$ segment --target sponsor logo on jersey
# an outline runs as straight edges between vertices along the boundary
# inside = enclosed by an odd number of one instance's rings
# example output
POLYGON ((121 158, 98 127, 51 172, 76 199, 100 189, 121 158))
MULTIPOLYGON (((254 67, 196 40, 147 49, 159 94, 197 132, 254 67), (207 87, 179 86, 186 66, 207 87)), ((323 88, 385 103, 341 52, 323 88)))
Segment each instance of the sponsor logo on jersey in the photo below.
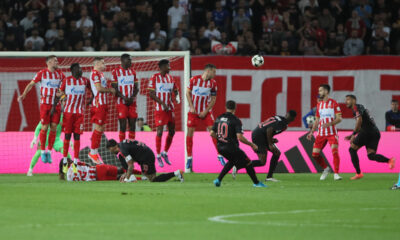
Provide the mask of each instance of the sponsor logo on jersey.
POLYGON ((123 85, 129 85, 134 84, 134 82, 133 78, 121 78, 120 80, 120 84, 123 85))
POLYGON ((209 96, 210 94, 210 88, 196 87, 194 87, 193 90, 193 94, 199 96, 209 96))
POLYGON ((172 84, 160 84, 159 88, 158 86, 158 91, 161 92, 171 92, 172 90, 172 84))
POLYGON ((45 84, 47 88, 48 87, 53 88, 57 88, 59 87, 59 83, 58 81, 54 81, 48 80, 48 82, 47 80, 45 84))
POLYGON ((85 90, 84 86, 79 86, 81 87, 74 87, 70 88, 68 93, 71 94, 77 94, 75 95, 85 94, 85 90))

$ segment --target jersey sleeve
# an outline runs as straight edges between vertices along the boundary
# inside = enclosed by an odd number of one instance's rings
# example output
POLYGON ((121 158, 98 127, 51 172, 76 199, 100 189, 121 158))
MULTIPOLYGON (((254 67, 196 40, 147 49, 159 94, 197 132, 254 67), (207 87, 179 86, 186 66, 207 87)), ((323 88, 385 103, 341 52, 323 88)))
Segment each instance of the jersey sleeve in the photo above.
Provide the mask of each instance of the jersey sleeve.
POLYGON ((96 73, 97 74, 92 74, 91 78, 91 82, 92 80, 94 84, 101 84, 101 80, 99 75, 96 73))
POLYGON ((149 79, 148 88, 150 90, 155 90, 155 76, 154 75, 149 79))
POLYGON ((240 119, 236 119, 235 128, 236 133, 240 133, 244 134, 243 133, 242 123, 240 119))
POLYGON ((319 109, 320 102, 319 104, 318 102, 316 109, 315 116, 318 118, 320 118, 319 109))
POLYGON ((214 81, 212 89, 211 87, 210 95, 212 96, 216 96, 217 94, 217 85, 215 81, 214 81))
POLYGON ((334 108, 334 112, 336 116, 336 114, 341 114, 341 110, 339 105, 335 100, 334 102, 334 106, 333 104, 334 108))
POLYGON ((67 78, 64 78, 61 83, 60 90, 64 92, 65 92, 67 78))
POLYGON ((112 72, 112 78, 111 82, 114 83, 118 83, 118 77, 117 79, 116 69, 113 69, 112 72))
POLYGON ((36 83, 40 82, 42 78, 43 71, 38 71, 40 72, 36 73, 32 80, 36 83))

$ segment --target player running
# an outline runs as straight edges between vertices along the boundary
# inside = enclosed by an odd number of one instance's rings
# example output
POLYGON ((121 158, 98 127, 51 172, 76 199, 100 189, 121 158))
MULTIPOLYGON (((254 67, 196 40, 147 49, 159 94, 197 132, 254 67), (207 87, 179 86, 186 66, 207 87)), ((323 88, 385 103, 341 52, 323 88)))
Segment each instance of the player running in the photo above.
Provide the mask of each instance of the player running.
POLYGON ((215 122, 210 133, 213 138, 217 140, 217 148, 218 152, 229 161, 224 166, 217 179, 214 180, 214 186, 219 187, 224 177, 235 165, 237 169, 246 168, 247 173, 253 181, 253 187, 267 187, 263 183, 258 180, 254 169, 249 159, 244 152, 240 149, 238 140, 247 145, 251 146, 255 152, 257 150, 257 146, 246 139, 243 135, 242 122, 235 116, 236 104, 234 101, 227 101, 226 106, 226 112, 218 117, 215 122))
POLYGON ((103 57, 94 57, 94 67, 91 73, 90 77, 90 81, 92 92, 94 96, 92 110, 92 114, 91 121, 94 125, 94 130, 91 139, 91 148, 88 157, 96 164, 103 163, 98 153, 98 149, 100 145, 102 135, 104 131, 104 127, 106 120, 108 109, 108 101, 107 97, 108 93, 115 94, 115 88, 107 88, 107 82, 104 76, 103 72, 105 69, 105 63, 103 57))
POLYGON ((155 157, 153 151, 149 147, 143 143, 135 140, 125 140, 119 144, 114 140, 112 139, 107 142, 107 148, 111 153, 116 154, 120 153, 125 160, 128 166, 128 168, 125 175, 124 182, 132 182, 136 179, 131 177, 134 166, 134 162, 136 162, 141 166, 141 170, 142 174, 146 177, 152 182, 163 182, 167 181, 175 176, 182 182, 184 181, 183 174, 181 170, 177 170, 173 172, 157 175, 156 176, 155 157))
POLYGON ((82 77, 82 69, 78 63, 74 63, 70 65, 70 70, 72 75, 64 79, 62 82, 59 93, 56 95, 67 100, 64 105, 63 124, 62 128, 65 135, 64 143, 63 148, 63 172, 66 173, 68 168, 67 157, 69 151, 70 141, 73 132, 74 135, 74 158, 72 167, 75 173, 77 171, 76 167, 79 160, 80 144, 80 136, 83 132, 84 109, 83 109, 85 102, 86 91, 90 91, 90 84, 89 79, 82 77))
POLYGON ((47 68, 42 70, 37 73, 31 82, 27 85, 22 94, 18 97, 18 101, 24 100, 26 96, 36 83, 41 82, 41 87, 40 91, 41 95, 40 108, 40 120, 42 125, 39 137, 40 144, 41 150, 41 157, 43 161, 48 162, 52 162, 51 155, 51 151, 53 148, 56 136, 57 126, 60 121, 61 111, 61 106, 59 103, 53 112, 51 111, 56 94, 56 92, 65 76, 58 68, 58 61, 56 55, 49 55, 46 59, 47 68), (48 138, 48 145, 46 144, 47 134, 47 130, 49 127, 50 124, 50 132, 48 138), (45 146, 47 146, 49 150, 45 151, 45 146))
POLYGON ((173 138, 175 134, 175 119, 174 112, 173 93, 175 96, 176 104, 180 104, 179 90, 172 76, 169 74, 170 70, 170 64, 168 60, 164 59, 160 60, 158 64, 160 72, 153 75, 150 80, 148 85, 149 95, 156 103, 155 110, 155 123, 157 131, 156 140, 157 163, 161 167, 165 166, 162 160, 162 157, 167 165, 172 165, 168 158, 168 151, 171 145, 173 138), (168 136, 167 136, 163 152, 161 152, 161 144, 164 125, 167 125, 168 131, 168 136))
POLYGON ((313 133, 318 126, 318 133, 316 139, 314 143, 312 156, 317 163, 324 169, 322 174, 319 180, 325 180, 329 173, 330 169, 326 164, 320 154, 321 151, 326 145, 328 141, 332 149, 334 168, 334 180, 340 180, 342 179, 339 174, 339 170, 340 160, 338 150, 338 137, 337 132, 336 125, 341 122, 342 118, 341 110, 337 102, 329 97, 330 90, 330 86, 327 84, 322 84, 319 88, 319 96, 321 100, 317 105, 316 118, 312 128, 306 138, 311 141, 313 133))
POLYGON ((265 166, 266 163, 267 153, 269 151, 273 153, 270 162, 269 170, 265 181, 277 182, 280 180, 273 178, 273 174, 276 168, 281 153, 275 144, 279 141, 273 137, 278 134, 279 134, 287 129, 289 123, 295 120, 297 114, 294 110, 290 110, 285 116, 276 116, 268 118, 266 121, 260 123, 252 132, 252 142, 258 146, 258 148, 255 152, 257 153, 259 160, 252 161, 252 166, 255 167, 261 166, 265 166))
POLYGON ((136 97, 139 91, 138 84, 138 80, 136 77, 136 73, 132 66, 131 56, 128 54, 121 54, 121 66, 118 67, 112 70, 112 86, 116 92, 116 108, 118 113, 118 117, 120 125, 119 138, 120 142, 124 141, 126 133, 127 119, 129 126, 129 139, 133 140, 135 137, 136 120, 138 116, 136 109, 136 97))
POLYGON ((393 169, 395 165, 395 158, 390 159, 382 155, 376 153, 378 146, 380 138, 380 133, 373 119, 370 115, 368 110, 361 104, 357 104, 357 100, 355 95, 346 95, 346 106, 351 109, 352 109, 354 117, 356 120, 356 125, 354 130, 352 134, 344 138, 347 140, 349 140, 351 145, 349 149, 350 154, 353 165, 356 170, 356 175, 350 178, 353 180, 361 179, 363 175, 360 169, 359 160, 357 152, 362 146, 365 146, 367 151, 368 159, 379 162, 383 162, 388 163, 390 169, 393 169))
MULTIPOLYGON (((207 127, 207 131, 211 131, 214 123, 214 117, 212 113, 212 109, 216 102, 217 88, 217 84, 214 78, 216 74, 216 66, 212 64, 207 64, 202 75, 198 75, 191 78, 190 83, 186 92, 186 96, 189 106, 189 111, 188 115, 186 143, 187 147, 187 160, 186 169, 192 169, 192 158, 193 136, 195 129, 200 121, 204 121, 207 127)), ((225 162, 222 156, 218 154, 218 159, 224 167, 225 162)), ((214 138, 212 138, 214 144, 217 149, 217 140, 214 138)))

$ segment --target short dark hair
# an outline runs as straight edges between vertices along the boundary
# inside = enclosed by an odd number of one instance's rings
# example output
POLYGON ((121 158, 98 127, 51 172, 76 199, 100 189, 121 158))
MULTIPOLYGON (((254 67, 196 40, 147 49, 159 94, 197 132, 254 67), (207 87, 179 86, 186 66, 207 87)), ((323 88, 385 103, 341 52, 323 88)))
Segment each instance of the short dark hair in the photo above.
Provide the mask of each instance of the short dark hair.
POLYGON ((106 145, 106 149, 107 148, 113 147, 117 145, 117 143, 114 139, 110 139, 110 141, 109 139, 106 145))
POLYGON ((72 63, 70 67, 71 72, 74 68, 79 67, 79 63, 72 63))
POLYGON ((213 64, 206 64, 204 69, 216 69, 216 66, 213 64))
POLYGON ((393 99, 392 98, 391 103, 398 103, 400 102, 396 99, 393 99))
POLYGON ((46 57, 46 62, 47 62, 52 59, 57 57, 55 56, 57 55, 50 55, 46 57))
POLYGON ((356 96, 352 94, 349 94, 345 96, 351 98, 353 98, 351 99, 357 100, 356 96))
POLYGON ((329 93, 331 89, 331 87, 327 84, 322 84, 318 87, 321 87, 327 90, 328 92, 329 93))
POLYGON ((230 100, 226 102, 226 108, 229 110, 235 110, 236 108, 236 102, 232 100, 230 100))
POLYGON ((169 64, 169 60, 167 59, 163 59, 159 61, 158 66, 161 67, 161 66, 169 64))
POLYGON ((121 57, 121 62, 123 59, 127 59, 132 57, 130 55, 125 53, 126 54, 122 54, 121 57))
POLYGON ((94 57, 94 62, 103 60, 105 58, 101 57, 97 56, 99 57, 94 57))
POLYGON ((289 110, 288 112, 289 116, 293 117, 294 119, 297 115, 297 112, 294 110, 289 110))

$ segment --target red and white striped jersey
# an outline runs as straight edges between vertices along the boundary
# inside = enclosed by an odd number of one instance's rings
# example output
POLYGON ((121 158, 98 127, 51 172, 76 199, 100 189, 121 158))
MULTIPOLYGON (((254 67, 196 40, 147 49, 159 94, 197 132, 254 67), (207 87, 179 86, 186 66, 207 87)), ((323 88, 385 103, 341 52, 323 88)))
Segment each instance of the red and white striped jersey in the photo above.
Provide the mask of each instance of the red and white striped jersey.
POLYGON ((322 126, 324 123, 328 123, 333 121, 335 119, 335 115, 341 113, 341 110, 339 104, 334 100, 330 98, 326 101, 320 101, 317 105, 316 117, 319 117, 318 134, 320 136, 326 136, 337 135, 337 131, 336 126, 331 126, 327 128, 323 128, 322 126))
MULTIPOLYGON (((132 69, 134 68, 130 68, 126 70, 121 66, 112 70, 112 78, 113 76, 112 82, 118 84, 118 89, 122 94, 124 96, 128 98, 132 97, 135 89, 135 85, 138 81, 136 77, 136 72, 132 69)), ((121 98, 117 96, 117 104, 125 104, 125 101, 121 98)))
POLYGON ((34 76, 33 81, 36 83, 41 82, 41 104, 53 104, 55 96, 55 94, 57 90, 60 86, 61 82, 65 77, 61 70, 56 70, 52 72, 46 68, 40 71, 34 76))
POLYGON ((190 79, 190 83, 188 87, 189 90, 191 90, 192 96, 192 102, 194 107, 197 112, 198 113, 199 113, 203 112, 211 101, 211 96, 216 96, 217 92, 217 84, 215 80, 213 79, 207 80, 203 80, 201 76, 202 75, 198 75, 196 76, 195 76, 190 79))
POLYGON ((156 102, 156 111, 167 110, 173 110, 174 108, 173 100, 173 96, 172 94, 175 89, 178 90, 178 88, 172 76, 168 74, 168 73, 163 76, 159 73, 155 73, 151 78, 149 82, 148 89, 150 90, 154 90, 156 94, 157 97, 168 106, 168 109, 164 109, 162 105, 156 102))
POLYGON ((77 168, 78 172, 76 173, 73 172, 72 164, 69 168, 67 172, 67 181, 96 181, 96 167, 92 166, 88 166, 88 165, 82 162, 78 162, 77 164, 77 168))
POLYGON ((97 90, 95 86, 95 84, 100 83, 102 87, 107 88, 107 81, 103 73, 93 69, 90 76, 90 85, 91 83, 92 92, 94 96, 93 102, 93 106, 96 106, 103 105, 107 104, 107 93, 99 92, 97 90))
POLYGON ((85 102, 86 90, 90 87, 89 84, 89 79, 82 77, 78 79, 74 78, 73 76, 69 76, 63 80, 60 89, 62 91, 66 94, 66 101, 64 107, 64 112, 69 113, 77 113, 82 114, 83 112, 83 107, 85 102))

